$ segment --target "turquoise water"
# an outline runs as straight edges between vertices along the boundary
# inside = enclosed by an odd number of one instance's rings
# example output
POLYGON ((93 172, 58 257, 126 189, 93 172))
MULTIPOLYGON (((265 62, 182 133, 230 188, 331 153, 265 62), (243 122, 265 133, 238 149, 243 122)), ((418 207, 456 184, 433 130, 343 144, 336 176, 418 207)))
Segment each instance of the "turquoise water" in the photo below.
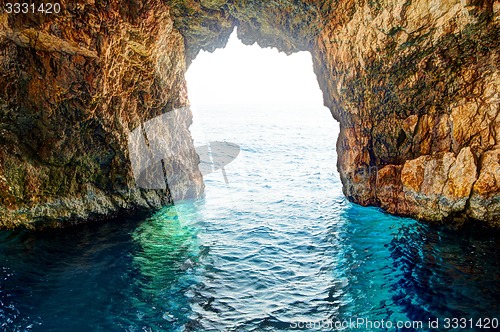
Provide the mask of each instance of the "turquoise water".
MULTIPOLYGON (((374 208, 364 208, 347 202, 343 197, 336 167, 335 145, 338 128, 325 109, 310 109, 303 107, 240 107, 199 108, 204 115, 203 126, 196 122, 193 128, 197 145, 206 140, 224 140, 240 145, 241 153, 226 169, 227 185, 220 171, 206 176, 206 195, 197 201, 182 202, 152 214, 65 229, 30 233, 21 231, 0 233, 0 331, 287 331, 296 328, 331 330, 327 324, 361 318, 373 322, 423 322, 422 327, 400 328, 401 331, 428 330, 428 322, 438 320, 443 331, 446 317, 470 319, 475 323, 481 318, 499 318, 499 276, 498 235, 447 231, 422 224, 410 219, 389 216, 374 208)), ((357 331, 399 330, 395 327, 377 329, 373 326, 359 325, 357 331)), ((357 330, 352 325, 344 330, 357 330)))

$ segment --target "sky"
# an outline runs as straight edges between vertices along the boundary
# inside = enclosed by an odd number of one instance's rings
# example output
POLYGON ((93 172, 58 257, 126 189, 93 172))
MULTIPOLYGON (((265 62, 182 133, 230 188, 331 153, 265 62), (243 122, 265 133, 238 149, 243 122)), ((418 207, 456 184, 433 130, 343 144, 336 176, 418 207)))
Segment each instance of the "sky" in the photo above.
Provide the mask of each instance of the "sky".
POLYGON ((186 75, 190 101, 193 106, 200 105, 239 104, 307 104, 317 106, 323 105, 322 95, 313 70, 312 58, 309 52, 300 52, 288 56, 284 53, 280 53, 277 49, 267 48, 262 48, 255 44, 251 46, 244 45, 236 36, 236 31, 234 31, 225 49, 219 49, 212 53, 202 51, 191 64, 186 75))

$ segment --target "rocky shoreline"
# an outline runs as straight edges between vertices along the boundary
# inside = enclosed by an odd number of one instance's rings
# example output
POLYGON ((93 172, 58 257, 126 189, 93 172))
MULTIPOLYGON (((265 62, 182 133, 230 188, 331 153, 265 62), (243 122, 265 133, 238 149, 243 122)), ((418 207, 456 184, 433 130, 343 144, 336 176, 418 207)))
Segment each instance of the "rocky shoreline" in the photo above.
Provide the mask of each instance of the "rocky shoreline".
MULTIPOLYGON (((189 65, 201 49, 210 51, 223 46, 236 25, 242 42, 275 47, 284 52, 310 51, 313 57, 314 67, 327 106, 342 128, 337 145, 338 167, 346 197, 355 203, 380 207, 390 213, 458 227, 465 222, 500 229, 500 4, 491 0, 429 2, 425 0, 337 1, 243 1, 212 0, 188 1, 60 0, 61 12, 57 14, 0 14, 0 200, 0 228, 52 226, 92 219, 98 220, 129 211, 159 207, 172 202, 170 190, 137 188, 131 168, 127 140, 128 134, 149 120, 176 109, 186 109, 176 120, 176 130, 187 134, 191 119, 184 75, 189 65)), ((183 175, 193 186, 188 195, 200 195, 203 190, 202 176, 197 167, 192 140, 186 138, 184 149, 190 153, 180 157, 184 168, 183 175)))

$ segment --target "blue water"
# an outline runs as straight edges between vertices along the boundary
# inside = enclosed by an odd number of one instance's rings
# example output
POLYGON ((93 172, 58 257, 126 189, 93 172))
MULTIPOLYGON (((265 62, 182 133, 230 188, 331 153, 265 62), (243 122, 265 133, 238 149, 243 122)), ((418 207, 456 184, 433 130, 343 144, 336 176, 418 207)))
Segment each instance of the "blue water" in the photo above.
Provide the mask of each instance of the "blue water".
MULTIPOLYGON (((179 203, 152 214, 65 229, 34 232, 17 231, 0 233, 0 331, 287 331, 310 322, 339 322, 360 317, 371 321, 423 322, 422 328, 400 328, 401 331, 428 330, 428 322, 439 319, 442 329, 445 317, 471 319, 476 323, 479 318, 499 318, 500 270, 497 235, 446 231, 408 219, 390 216, 374 208, 365 208, 349 203, 344 199, 336 166, 335 146, 338 128, 326 109, 301 107, 221 107, 198 108, 206 116, 192 127, 198 145, 204 141, 224 140, 240 145, 241 153, 226 169, 228 184, 220 171, 206 176, 206 195, 199 200, 179 203)), ((361 325, 359 331, 378 330, 361 325)))

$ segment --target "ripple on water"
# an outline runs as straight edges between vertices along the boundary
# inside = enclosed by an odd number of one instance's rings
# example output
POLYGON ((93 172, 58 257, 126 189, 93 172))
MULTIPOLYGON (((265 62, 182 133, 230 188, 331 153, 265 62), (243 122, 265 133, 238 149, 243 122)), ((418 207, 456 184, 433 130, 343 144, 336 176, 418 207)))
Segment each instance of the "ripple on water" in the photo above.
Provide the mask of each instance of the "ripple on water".
POLYGON ((337 129, 321 118, 310 123, 286 122, 285 116, 271 132, 265 123, 255 125, 255 132, 242 127, 228 134, 214 124, 212 140, 230 140, 241 145, 241 154, 227 167, 228 185, 219 172, 206 177, 207 191, 204 199, 164 208, 156 213, 97 225, 84 225, 69 229, 30 233, 21 231, 0 233, 0 330, 68 331, 290 331, 290 323, 299 320, 340 320, 363 316, 373 320, 427 320, 434 317, 498 317, 499 279, 498 236, 472 236, 430 227, 409 219, 389 216, 373 208, 363 208, 347 202, 343 197, 336 172, 334 144, 337 129))

